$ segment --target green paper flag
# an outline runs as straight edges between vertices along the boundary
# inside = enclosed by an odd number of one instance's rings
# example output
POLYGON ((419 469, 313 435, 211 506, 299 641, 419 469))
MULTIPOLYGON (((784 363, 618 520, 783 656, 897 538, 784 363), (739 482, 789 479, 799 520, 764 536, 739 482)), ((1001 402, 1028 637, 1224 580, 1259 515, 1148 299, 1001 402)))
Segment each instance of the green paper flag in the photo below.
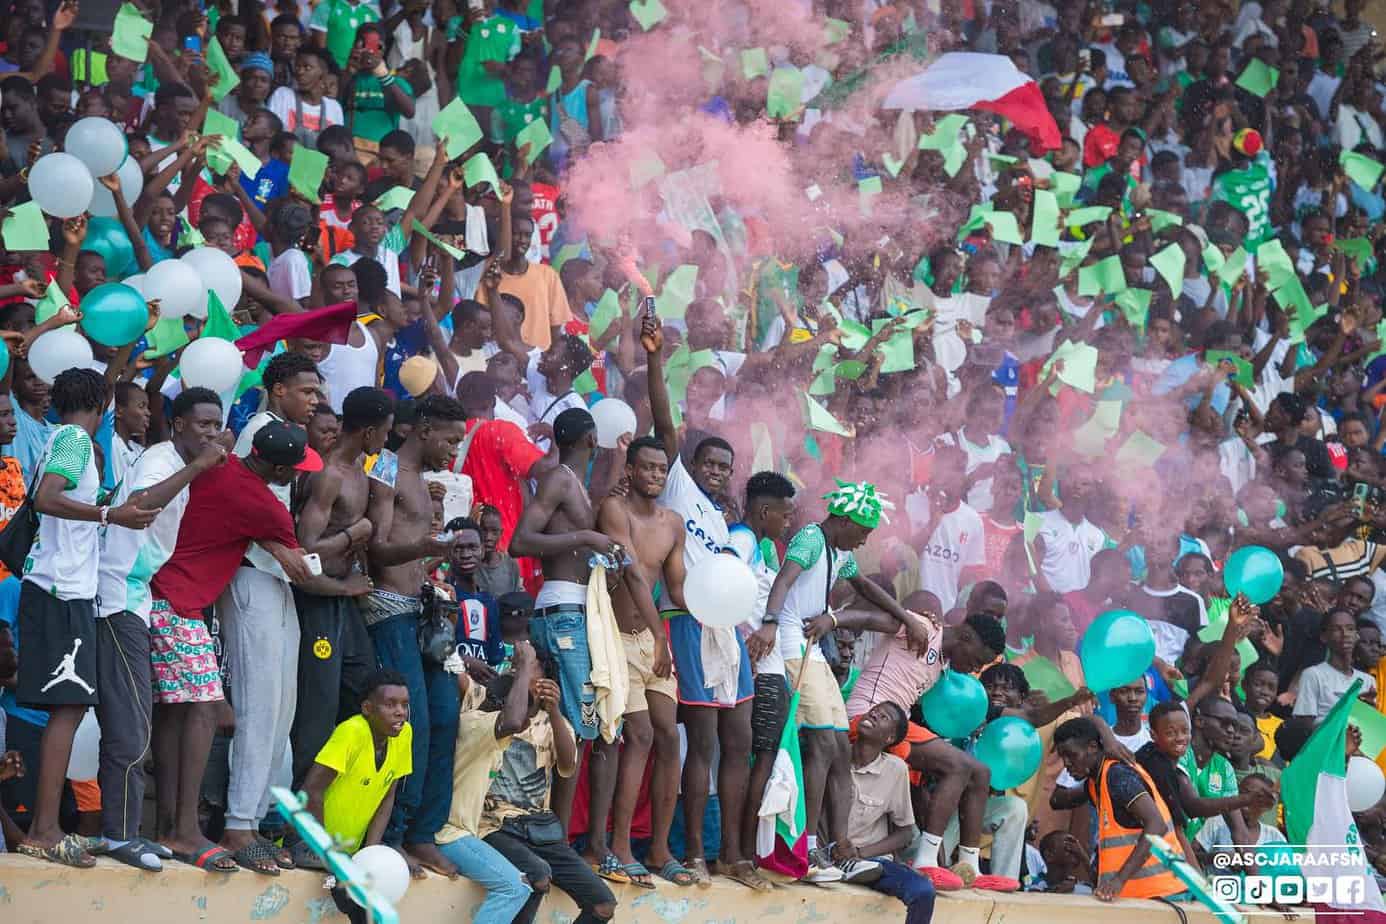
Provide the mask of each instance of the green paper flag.
MULTIPOLYGON (((1274 289, 1280 287, 1287 279, 1298 276, 1294 263, 1278 239, 1270 239, 1262 243, 1255 252, 1258 268, 1266 273, 1269 281, 1270 288, 1274 289)), ((1241 253, 1243 267, 1244 268, 1246 252, 1239 247, 1229 260, 1241 253)))
POLYGON ((1128 322, 1139 331, 1143 331, 1146 326, 1149 309, 1153 294, 1150 289, 1129 288, 1115 295, 1114 302, 1128 322))
POLYGON ((698 266, 685 264, 678 267, 671 271, 664 281, 663 286, 656 299, 656 312, 659 317, 667 320, 683 318, 689 304, 694 298, 698 273, 698 266))
POLYGON ((452 256, 454 260, 461 260, 465 256, 463 251, 441 240, 434 235, 415 218, 412 223, 412 231, 419 234, 432 244, 452 256))
POLYGON ((1173 296, 1177 298, 1182 292, 1184 275, 1186 266, 1186 256, 1180 244, 1172 243, 1150 257, 1149 262, 1169 288, 1173 296))
POLYGON ((916 368, 916 359, 912 332, 907 329, 899 331, 888 338, 879 348, 883 357, 880 369, 881 374, 909 371, 916 368))
POLYGON ((1239 245, 1227 258, 1221 270, 1217 275, 1220 281, 1230 290, 1237 282, 1245 271, 1248 254, 1239 245))
POLYGON ((597 341, 606 333, 608 329, 621 315, 621 308, 618 294, 614 290, 607 288, 596 304, 589 322, 589 335, 593 341, 597 341))
POLYGON ((562 74, 559 65, 553 65, 550 70, 545 87, 545 95, 551 95, 558 91, 562 84, 562 74))
POLYGON ((143 355, 146 359, 153 359, 168 355, 186 346, 190 341, 185 329, 183 316, 171 317, 160 316, 155 325, 145 336, 148 346, 143 355))
POLYGON ((904 165, 904 161, 896 158, 889 152, 884 152, 881 157, 882 163, 893 178, 897 178, 904 165))
POLYGON ((770 71, 770 67, 766 50, 762 47, 744 49, 741 53, 741 60, 743 76, 748 80, 768 75, 770 71))
POLYGON ((377 198, 373 204, 382 211, 402 210, 407 209, 415 194, 414 190, 401 186, 395 186, 377 198))
POLYGON ((230 63, 218 39, 213 37, 208 48, 206 58, 206 65, 210 73, 217 76, 211 90, 214 101, 219 102, 225 98, 240 82, 239 76, 230 63))
POLYGON ((936 150, 943 156, 945 169, 949 176, 956 176, 968 156, 960 135, 962 129, 968 122, 967 116, 955 112, 937 121, 933 130, 920 136, 917 147, 921 150, 936 150))
POLYGON ((1349 151, 1342 151, 1339 159, 1341 167, 1350 180, 1367 191, 1374 188, 1386 169, 1379 161, 1358 153, 1349 151))
POLYGON ((826 44, 831 45, 845 40, 850 32, 850 24, 844 20, 832 18, 826 18, 824 24, 825 38, 826 44))
POLYGON ((44 295, 35 305, 35 325, 42 324, 58 313, 62 308, 71 306, 69 300, 55 281, 49 283, 44 295))
POLYGON ((562 267, 570 260, 579 257, 582 252, 584 244, 580 242, 562 245, 551 258, 551 265, 555 272, 561 272, 562 267))
POLYGON ((475 188, 483 184, 489 184, 494 192, 499 193, 500 180, 490 159, 485 153, 477 153, 464 164, 463 171, 464 181, 469 189, 475 188))
POLYGON ((1072 210, 1064 221, 1068 227, 1082 227, 1088 224, 1106 221, 1112 211, 1111 207, 1103 206, 1091 206, 1072 210))
POLYGON ((14 207, 4 221, 0 232, 5 248, 11 251, 47 251, 50 247, 50 234, 44 214, 36 202, 30 201, 14 207))
POLYGON ((1375 254, 1371 243, 1365 236, 1347 239, 1335 239, 1332 245, 1333 249, 1339 250, 1345 253, 1349 258, 1357 261, 1360 267, 1365 267, 1375 254))
POLYGON ((1141 467, 1150 467, 1158 460, 1165 450, 1164 446, 1157 442, 1141 431, 1137 431, 1131 434, 1116 454, 1115 461, 1118 466, 1129 464, 1141 467))
POLYGON ((660 0, 633 0, 629 6, 630 12, 644 31, 648 31, 667 17, 667 11, 660 0))
POLYGON ((836 364, 833 369, 835 377, 839 379, 853 381, 859 379, 865 372, 867 367, 866 363, 855 360, 846 360, 836 364))
POLYGON ((805 424, 809 429, 838 435, 850 438, 855 434, 842 424, 826 409, 806 393, 803 397, 805 409, 805 424))
POLYGON ((1020 231, 1016 217, 1013 213, 1005 211, 994 211, 985 215, 984 221, 990 228, 994 240, 1015 245, 1024 245, 1024 237, 1020 231))
POLYGON ((1079 269, 1079 294, 1085 296, 1093 296, 1104 293, 1113 294, 1123 291, 1128 287, 1124 270, 1119 256, 1114 254, 1105 258, 1094 264, 1079 269))
POLYGON ((1279 70, 1266 64, 1258 58, 1252 58, 1237 79, 1234 85, 1258 97, 1263 98, 1278 85, 1279 70))
POLYGON ((586 49, 584 63, 597 55, 602 34, 601 28, 595 29, 586 49))
POLYGON ((862 214, 867 215, 871 214, 872 208, 872 202, 876 196, 880 195, 882 191, 882 179, 878 176, 871 176, 860 180, 858 184, 859 198, 859 207, 862 214))
POLYGON ((1222 252, 1216 245, 1209 243, 1204 248, 1202 252, 1203 261, 1209 275, 1215 275, 1219 273, 1223 267, 1226 259, 1222 252))
POLYGON ((204 338, 216 338, 233 342, 241 336, 239 329, 235 324, 228 311, 214 291, 209 289, 207 295, 207 317, 200 336, 204 338))
POLYGON ((1063 365, 1058 375, 1060 381, 1080 391, 1091 394, 1096 390, 1096 368, 1099 352, 1097 348, 1085 343, 1066 341, 1051 358, 1051 364, 1062 359, 1063 365))
POLYGON ((767 90, 767 115, 773 119, 783 119, 796 118, 801 106, 804 77, 802 71, 792 66, 777 67, 771 74, 767 90))
POLYGON ((1061 207, 1070 208, 1081 185, 1081 177, 1075 174, 1059 171, 1055 171, 1050 178, 1050 185, 1061 207))
POLYGON ((446 153, 449 160, 458 158, 483 138, 483 132, 474 115, 461 98, 456 98, 436 114, 432 122, 432 130, 437 137, 446 139, 446 153))
POLYGON ((816 374, 810 383, 807 393, 812 396, 822 396, 831 395, 836 389, 835 377, 832 368, 826 368, 816 374))
POLYGON ((111 42, 111 49, 114 54, 137 63, 145 63, 148 55, 148 43, 152 33, 153 24, 143 16, 137 7, 129 3, 122 3, 115 17, 111 42))
POLYGON ((1081 242, 1069 248, 1065 252, 1061 250, 1061 263, 1059 273, 1061 277, 1066 277, 1076 268, 1080 266, 1087 257, 1093 245, 1093 240, 1089 239, 1081 242))
POLYGON ((1223 360, 1229 361, 1235 368, 1233 378, 1240 384, 1248 388, 1254 387, 1255 382, 1252 365, 1242 358, 1240 354, 1230 351, 1216 351, 1210 350, 1205 352, 1205 358, 1208 363, 1215 367, 1223 360))
POLYGON ((200 247, 206 244, 205 236, 184 217, 178 217, 180 228, 177 240, 177 246, 181 248, 186 247, 200 247))
POLYGON ((542 152, 549 147, 553 140, 548 124, 544 119, 536 119, 519 132, 516 136, 514 143, 517 151, 526 144, 530 144, 528 155, 525 159, 525 164, 533 164, 542 152))
POLYGON ((585 397, 595 392, 599 391, 599 387, 591 368, 589 368, 573 380, 572 386, 573 390, 581 396, 585 397))
POLYGON ((1056 195, 1049 190, 1039 189, 1034 191, 1031 238, 1034 244, 1058 248, 1060 239, 1059 222, 1059 205, 1056 195))
POLYGON ((329 157, 301 143, 293 146, 288 179, 291 187, 313 203, 320 203, 319 191, 329 165, 329 157))
POLYGON ((1086 421, 1072 432, 1071 442, 1074 448, 1081 454, 1089 458, 1096 458, 1104 456, 1107 451, 1106 443, 1114 433, 1103 427, 1095 416, 1086 421))
POLYGON ((1158 233, 1168 227, 1175 226, 1181 226, 1185 223, 1182 217, 1174 213, 1157 209, 1146 209, 1145 213, 1150 219, 1152 233, 1158 233))
POLYGON ((229 163, 234 163, 239 166, 243 178, 254 180, 263 165, 255 154, 233 137, 224 137, 213 150, 226 159, 227 164, 223 169, 214 171, 223 174, 229 169, 229 163))
POLYGON ((1037 656, 1020 666, 1031 689, 1043 692, 1052 703, 1073 695, 1076 691, 1072 684, 1053 661, 1042 656, 1037 656))
POLYGON ((203 135, 220 135, 223 139, 238 140, 240 135, 240 127, 235 120, 214 109, 209 108, 206 114, 202 130, 203 135))

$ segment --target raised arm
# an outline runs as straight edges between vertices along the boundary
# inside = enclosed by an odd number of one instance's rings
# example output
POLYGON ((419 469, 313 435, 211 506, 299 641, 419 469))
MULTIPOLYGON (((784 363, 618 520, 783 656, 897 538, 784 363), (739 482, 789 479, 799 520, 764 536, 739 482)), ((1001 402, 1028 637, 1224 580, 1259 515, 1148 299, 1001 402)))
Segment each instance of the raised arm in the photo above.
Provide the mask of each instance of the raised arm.
POLYGON ((641 330, 641 342, 647 353, 647 384, 655 434, 663 443, 666 455, 671 466, 679 460, 679 436, 673 420, 671 402, 664 377, 663 342, 659 321, 642 311, 640 320, 641 330))

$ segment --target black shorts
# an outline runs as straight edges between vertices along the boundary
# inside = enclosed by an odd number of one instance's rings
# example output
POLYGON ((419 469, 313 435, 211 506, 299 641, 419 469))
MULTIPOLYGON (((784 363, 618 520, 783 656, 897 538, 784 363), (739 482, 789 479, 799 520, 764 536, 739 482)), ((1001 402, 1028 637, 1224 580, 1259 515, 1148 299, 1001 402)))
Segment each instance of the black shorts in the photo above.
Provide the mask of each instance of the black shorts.
POLYGON ((753 753, 773 752, 778 750, 784 727, 788 717, 789 695, 788 683, 784 675, 766 674, 756 674, 751 721, 752 747, 753 753))
POLYGON ((44 591, 32 582, 22 581, 17 624, 18 629, 19 667, 15 697, 20 706, 38 709, 68 705, 93 706, 98 703, 97 679, 96 613, 94 600, 61 600, 44 591))

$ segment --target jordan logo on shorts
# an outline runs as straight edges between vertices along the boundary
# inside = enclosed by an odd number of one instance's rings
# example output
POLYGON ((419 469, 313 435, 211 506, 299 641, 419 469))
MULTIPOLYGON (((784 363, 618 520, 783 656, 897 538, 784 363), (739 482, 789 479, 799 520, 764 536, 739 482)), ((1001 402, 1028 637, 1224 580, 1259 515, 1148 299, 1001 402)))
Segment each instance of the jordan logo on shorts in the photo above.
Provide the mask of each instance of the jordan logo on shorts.
POLYGON ((77 684, 89 695, 95 693, 95 689, 77 674, 75 661, 77 652, 82 644, 82 639, 76 637, 73 641, 72 651, 62 657, 58 665, 50 674, 52 679, 41 688, 40 692, 47 692, 58 684, 65 682, 71 682, 77 684))

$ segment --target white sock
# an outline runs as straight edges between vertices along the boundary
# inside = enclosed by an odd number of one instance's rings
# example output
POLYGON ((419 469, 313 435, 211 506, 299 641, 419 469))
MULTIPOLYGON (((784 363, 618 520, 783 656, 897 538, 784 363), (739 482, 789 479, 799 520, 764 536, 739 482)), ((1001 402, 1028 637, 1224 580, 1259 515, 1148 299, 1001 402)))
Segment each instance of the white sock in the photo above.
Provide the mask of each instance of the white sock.
POLYGON ((959 862, 964 862, 970 865, 974 871, 980 871, 980 864, 979 847, 969 847, 960 845, 958 849, 959 855, 959 862))
POLYGON ((914 856, 912 865, 917 868, 937 867, 939 863, 939 856, 942 840, 941 835, 936 835, 925 832, 922 835, 914 856))
POLYGON ((807 835, 806 837, 808 850, 812 851, 818 848, 818 839, 816 835, 807 835))

